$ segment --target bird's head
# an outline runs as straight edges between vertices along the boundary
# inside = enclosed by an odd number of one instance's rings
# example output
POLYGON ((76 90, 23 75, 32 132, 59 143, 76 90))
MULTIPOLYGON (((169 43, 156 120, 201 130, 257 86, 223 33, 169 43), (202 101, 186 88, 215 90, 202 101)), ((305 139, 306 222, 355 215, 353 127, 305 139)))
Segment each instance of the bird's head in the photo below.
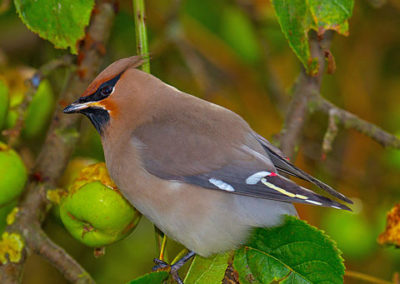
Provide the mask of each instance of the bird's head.
POLYGON ((88 87, 78 100, 64 108, 64 113, 81 113, 87 116, 91 121, 99 133, 101 134, 104 126, 109 122, 111 117, 117 116, 120 110, 121 100, 126 92, 126 86, 130 79, 129 76, 125 76, 128 69, 135 68, 141 65, 143 61, 139 55, 119 60, 110 65, 98 75, 88 87))

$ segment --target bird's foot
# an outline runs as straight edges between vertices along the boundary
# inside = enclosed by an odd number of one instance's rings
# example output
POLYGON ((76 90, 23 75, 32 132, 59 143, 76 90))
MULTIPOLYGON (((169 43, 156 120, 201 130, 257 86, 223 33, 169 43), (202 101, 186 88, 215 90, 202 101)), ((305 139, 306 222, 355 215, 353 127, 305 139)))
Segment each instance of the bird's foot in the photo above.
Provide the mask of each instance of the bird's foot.
POLYGON ((169 272, 175 281, 179 284, 183 284, 183 282, 178 273, 179 268, 181 268, 181 266, 178 266, 177 263, 173 265, 170 265, 164 261, 156 258, 153 260, 156 265, 151 269, 154 271, 165 271, 169 272))
POLYGON ((184 256, 175 263, 172 265, 170 265, 164 261, 163 261, 159 259, 154 259, 154 263, 157 264, 153 267, 152 271, 166 271, 170 273, 175 281, 179 284, 183 284, 183 282, 180 277, 178 273, 178 270, 191 258, 195 255, 195 253, 191 251, 184 256))
POLYGON ((156 264, 152 269, 152 271, 165 271, 169 272, 171 270, 171 266, 167 263, 166 262, 156 258, 152 261, 156 264))

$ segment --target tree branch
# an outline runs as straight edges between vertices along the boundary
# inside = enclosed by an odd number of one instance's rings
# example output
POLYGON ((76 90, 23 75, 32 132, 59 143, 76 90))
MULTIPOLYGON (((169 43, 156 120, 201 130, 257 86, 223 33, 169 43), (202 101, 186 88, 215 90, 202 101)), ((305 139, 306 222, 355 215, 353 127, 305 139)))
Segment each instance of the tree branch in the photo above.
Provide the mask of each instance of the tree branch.
POLYGON ((58 269, 70 281, 74 283, 94 283, 94 281, 84 269, 61 248, 52 242, 41 229, 41 223, 44 219, 50 204, 46 197, 46 191, 55 187, 58 179, 62 174, 79 137, 78 130, 80 116, 66 117, 62 112, 63 106, 72 101, 82 93, 98 72, 104 52, 104 46, 108 39, 115 14, 113 4, 109 0, 98 1, 85 39, 79 50, 78 68, 70 78, 67 89, 62 93, 43 147, 36 161, 32 177, 29 182, 26 192, 19 205, 19 211, 14 222, 5 229, 7 233, 22 237, 23 246, 18 252, 21 260, 14 262, 8 261, 8 263, 0 266, 0 283, 19 283, 22 277, 23 266, 27 257, 33 252, 40 254, 58 269))
POLYGON ((316 103, 315 105, 317 109, 325 113, 330 114, 333 110, 335 114, 335 118, 345 129, 354 129, 364 134, 374 140, 380 144, 385 147, 392 147, 400 150, 400 139, 372 123, 366 121, 351 113, 336 106, 324 98, 319 94, 315 94, 311 101, 316 103))
POLYGON ((31 236, 27 241, 33 251, 37 254, 45 258, 60 271, 63 276, 71 282, 76 283, 94 283, 94 281, 90 276, 85 270, 81 268, 80 264, 73 258, 63 249, 50 240, 45 233, 39 226, 35 226, 31 236))
POLYGON ((317 57, 319 64, 319 71, 316 77, 307 74, 303 67, 294 88, 293 97, 286 116, 284 126, 281 132, 280 142, 282 151, 291 159, 293 159, 296 151, 296 148, 300 139, 303 126, 308 113, 308 104, 313 94, 318 94, 319 92, 321 79, 324 73, 325 63, 325 50, 329 47, 332 35, 332 31, 326 31, 323 39, 318 38, 315 32, 310 32, 310 41, 311 55, 313 58, 317 57))

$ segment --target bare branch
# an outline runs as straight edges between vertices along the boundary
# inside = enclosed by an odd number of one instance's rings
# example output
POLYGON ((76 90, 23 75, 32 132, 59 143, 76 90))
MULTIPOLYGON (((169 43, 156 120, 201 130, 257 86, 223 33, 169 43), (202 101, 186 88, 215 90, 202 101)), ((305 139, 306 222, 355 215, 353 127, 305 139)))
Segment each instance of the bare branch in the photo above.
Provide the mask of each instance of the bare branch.
POLYGON ((33 231, 31 232, 33 233, 27 241, 31 247, 32 251, 46 259, 61 272, 63 276, 71 282, 74 283, 84 284, 85 283, 95 283, 88 273, 83 269, 81 267, 78 262, 74 259, 63 249, 50 240, 45 233, 41 230, 40 226, 32 226, 33 231))
POLYGON ((351 113, 336 106, 318 94, 316 94, 312 99, 316 104, 317 109, 328 114, 334 111, 336 120, 346 129, 354 129, 362 133, 371 138, 380 144, 385 147, 390 147, 400 149, 400 139, 372 123, 366 121, 351 113))
POLYGON ((280 142, 282 151, 292 160, 294 156, 296 147, 298 144, 308 111, 308 104, 313 94, 318 94, 319 92, 321 79, 324 73, 325 61, 325 50, 329 47, 332 35, 332 31, 327 31, 323 40, 318 38, 315 32, 310 33, 310 41, 311 55, 318 58, 319 66, 319 70, 318 75, 314 77, 307 74, 303 68, 296 83, 294 90, 293 97, 286 116, 284 127, 281 132, 280 142))
POLYGON ((332 145, 336 137, 338 132, 337 117, 336 113, 337 113, 335 109, 331 109, 329 112, 329 120, 328 127, 323 139, 322 148, 324 154, 328 154, 332 149, 332 145))

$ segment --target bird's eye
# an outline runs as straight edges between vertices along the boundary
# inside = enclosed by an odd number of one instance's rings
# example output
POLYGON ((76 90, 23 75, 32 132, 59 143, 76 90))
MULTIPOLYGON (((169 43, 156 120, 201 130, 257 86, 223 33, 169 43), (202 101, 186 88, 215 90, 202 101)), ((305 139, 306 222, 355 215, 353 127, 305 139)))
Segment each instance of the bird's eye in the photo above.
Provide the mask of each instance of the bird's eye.
POLYGON ((105 85, 107 86, 102 87, 100 90, 101 95, 106 96, 110 95, 112 93, 113 89, 113 87, 109 85, 105 85))

